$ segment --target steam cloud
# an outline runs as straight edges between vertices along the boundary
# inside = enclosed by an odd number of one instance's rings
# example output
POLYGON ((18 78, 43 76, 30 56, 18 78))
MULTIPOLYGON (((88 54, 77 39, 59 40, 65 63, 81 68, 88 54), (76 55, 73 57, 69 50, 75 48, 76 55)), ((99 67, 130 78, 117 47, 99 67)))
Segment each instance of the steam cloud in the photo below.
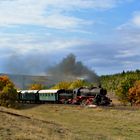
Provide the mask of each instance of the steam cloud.
POLYGON ((90 82, 99 82, 99 78, 94 71, 93 71, 89 69, 85 66, 84 66, 82 62, 78 61, 76 61, 76 59, 74 55, 73 54, 69 54, 66 58, 63 59, 60 63, 53 67, 49 69, 48 74, 54 78, 52 79, 56 79, 58 81, 56 82, 64 81, 68 81, 68 80, 70 81, 78 79, 81 79, 86 80, 90 82))
POLYGON ((5 67, 5 71, 10 72, 12 74, 29 75, 40 75, 44 74, 45 76, 45 69, 49 68, 49 61, 47 56, 45 55, 47 54, 37 53, 38 54, 32 53, 26 54, 22 55, 24 54, 20 54, 14 53, 16 54, 12 54, 8 59, 5 67), (47 61, 47 65, 42 65, 45 64, 46 64, 46 59, 47 61))
POLYGON ((13 78, 13 81, 16 81, 14 82, 22 85, 19 87, 25 88, 22 86, 24 82, 26 85, 30 83, 31 85, 32 80, 30 77, 30 75, 38 76, 43 74, 47 79, 49 81, 44 81, 51 85, 61 81, 72 81, 78 79, 82 79, 90 82, 94 82, 99 83, 99 78, 94 71, 91 70, 84 66, 82 62, 78 61, 76 61, 76 57, 72 54, 70 54, 59 63, 56 65, 52 67, 51 66, 52 63, 49 60, 50 57, 45 54, 40 53, 36 54, 32 53, 34 54, 21 55, 17 54, 11 55, 7 62, 6 71, 8 71, 12 74, 23 75, 23 77, 19 78, 13 78), (24 76, 24 75, 29 75, 25 77, 24 76), (38 59, 38 56, 42 56, 40 57, 38 59), (47 63, 46 61, 47 59, 47 63))

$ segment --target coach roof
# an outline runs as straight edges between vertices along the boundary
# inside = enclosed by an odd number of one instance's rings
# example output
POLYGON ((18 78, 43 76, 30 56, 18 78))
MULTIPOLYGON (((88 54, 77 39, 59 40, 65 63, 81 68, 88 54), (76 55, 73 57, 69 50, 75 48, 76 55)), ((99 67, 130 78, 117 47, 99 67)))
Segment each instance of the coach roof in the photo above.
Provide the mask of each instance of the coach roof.
POLYGON ((53 89, 51 90, 39 90, 38 94, 39 93, 56 93, 60 90, 58 89, 53 89))

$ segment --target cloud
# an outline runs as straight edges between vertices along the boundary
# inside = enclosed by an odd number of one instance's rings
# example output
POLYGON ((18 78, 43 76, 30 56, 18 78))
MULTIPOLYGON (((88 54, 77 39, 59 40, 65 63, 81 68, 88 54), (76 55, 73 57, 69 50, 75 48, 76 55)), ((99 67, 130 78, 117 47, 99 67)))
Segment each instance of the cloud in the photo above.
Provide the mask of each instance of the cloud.
POLYGON ((60 5, 59 1, 51 0, 53 1, 39 0, 41 1, 27 0, 20 0, 18 1, 5 1, 7 2, 2 1, 0 4, 0 17, 1 17, 0 21, 0 25, 2 26, 17 25, 21 25, 25 24, 30 25, 39 25, 51 28, 56 28, 60 29, 73 28, 77 27, 77 25, 81 25, 87 22, 75 17, 67 16, 64 15, 58 10, 55 11, 55 9, 50 9, 49 6, 52 6, 57 7, 57 5, 60 5))
POLYGON ((117 32, 119 37, 120 35, 119 40, 120 40, 122 44, 127 44, 128 47, 132 46, 134 47, 132 48, 137 47, 140 45, 140 38, 139 40, 140 36, 140 11, 136 11, 132 13, 132 17, 125 23, 124 23, 118 27, 117 28, 117 32))
POLYGON ((115 42, 111 44, 107 44, 105 43, 103 44, 95 42, 94 41, 85 39, 85 40, 77 38, 52 38, 52 36, 48 36, 48 38, 42 37, 37 34, 30 33, 22 34, 8 34, 4 33, 6 34, 0 34, 0 51, 1 53, 0 58, 2 62, 5 62, 5 66, 0 66, 6 69, 4 70, 8 72, 27 74, 43 74, 46 69, 51 66, 53 66, 61 61, 63 57, 68 55, 68 54, 72 53, 76 56, 78 61, 82 61, 84 65, 93 70, 98 74, 107 73, 111 70, 112 74, 113 73, 120 71, 121 68, 123 70, 131 68, 133 64, 133 68, 137 68, 137 66, 139 66, 134 63, 140 61, 139 52, 140 52, 139 47, 133 46, 131 45, 129 46, 125 44, 116 44, 115 42), (129 62, 128 61, 132 63, 130 68, 129 66, 127 62, 129 62))
POLYGON ((85 0, 70 0, 72 1, 66 0, 41 0, 37 1, 33 0, 17 0, 11 1, 13 0, 9 1, 1 1, 0 4, 0 26, 21 25, 25 24, 30 25, 39 25, 51 28, 64 29, 69 28, 73 28, 87 24, 91 23, 89 22, 88 22, 83 19, 81 19, 77 17, 69 16, 70 15, 66 12, 72 11, 76 11, 82 9, 108 9, 112 8, 121 3, 124 2, 129 1, 127 0, 85 0))
POLYGON ((123 24, 118 26, 117 29, 117 30, 121 30, 119 31, 124 30, 131 30, 132 28, 135 29, 140 29, 139 26, 140 28, 140 11, 135 11, 132 13, 132 17, 125 23, 123 23, 123 24))
POLYGON ((70 53, 74 53, 77 57, 80 60, 87 66, 100 73, 104 71, 103 69, 113 70, 117 70, 125 65, 126 57, 133 62, 139 51, 138 46, 140 45, 139 36, 140 38, 140 33, 138 29, 139 25, 139 12, 133 14, 133 16, 128 22, 123 24, 118 31, 118 40, 113 38, 111 33, 111 39, 114 39, 114 42, 110 40, 112 43, 108 44, 102 41, 104 43, 99 43, 105 38, 100 33, 103 27, 98 25, 94 26, 98 19, 94 19, 94 17, 89 17, 92 12, 104 12, 105 10, 109 10, 127 2, 131 2, 133 0, 66 0, 2 0, 0 3, 0 24, 1 28, 0 39, 0 52, 1 54, 0 59, 8 65, 15 71, 14 64, 17 65, 17 72, 22 64, 23 70, 22 72, 36 72, 38 73, 43 71, 45 66, 41 64, 47 65, 54 64, 58 63, 62 58, 70 53), (95 33, 97 27, 102 27, 99 29, 99 33, 95 33), (30 65, 34 69, 29 70, 30 65), (95 42, 96 38, 100 42, 95 42), (134 51, 133 51, 129 48, 134 48, 134 51), (98 39, 98 34, 100 35, 98 39), (30 60, 28 65, 28 60, 30 60), (94 32, 95 34, 91 33, 94 32))
POLYGON ((136 57, 140 57, 139 51, 136 49, 130 49, 128 50, 123 50, 119 51, 117 55, 114 56, 117 58, 125 58, 136 57))
POLYGON ((140 11, 136 12, 135 11, 133 17, 131 21, 132 21, 132 25, 133 24, 136 26, 140 27, 140 11))

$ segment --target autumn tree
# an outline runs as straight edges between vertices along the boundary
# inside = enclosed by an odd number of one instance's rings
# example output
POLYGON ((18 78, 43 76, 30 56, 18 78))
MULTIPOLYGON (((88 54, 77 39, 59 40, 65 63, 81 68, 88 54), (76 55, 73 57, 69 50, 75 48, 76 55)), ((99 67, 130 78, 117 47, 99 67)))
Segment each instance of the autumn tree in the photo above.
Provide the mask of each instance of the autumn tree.
POLYGON ((83 80, 76 80, 74 81, 64 81, 57 84, 53 87, 51 88, 56 89, 71 89, 69 90, 73 89, 85 86, 89 86, 88 83, 83 80))
POLYGON ((129 98, 129 94, 128 96, 129 90, 132 86, 133 87, 135 80, 135 79, 131 77, 127 77, 125 78, 121 81, 117 87, 116 91, 116 95, 117 95, 119 100, 124 104, 128 103, 130 101, 129 98))
POLYGON ((87 83, 83 80, 75 80, 77 81, 73 81, 70 86, 69 89, 73 89, 78 88, 85 86, 87 86, 87 83))
POLYGON ((2 106, 11 107, 15 107, 16 105, 17 96, 17 92, 14 86, 14 85, 7 76, 0 76, 0 105, 2 106))
POLYGON ((67 89, 65 90, 69 89, 69 88, 71 84, 71 82, 67 82, 63 81, 64 82, 61 82, 57 84, 53 87, 51 88, 54 89, 67 89))
POLYGON ((140 104, 140 80, 139 80, 135 82, 134 86, 129 89, 129 94, 128 92, 129 98, 128 96, 130 103, 131 101, 131 105, 135 104, 136 105, 140 104))
POLYGON ((34 83, 36 84, 31 84, 29 87, 30 90, 40 90, 44 88, 45 87, 41 84, 34 83))

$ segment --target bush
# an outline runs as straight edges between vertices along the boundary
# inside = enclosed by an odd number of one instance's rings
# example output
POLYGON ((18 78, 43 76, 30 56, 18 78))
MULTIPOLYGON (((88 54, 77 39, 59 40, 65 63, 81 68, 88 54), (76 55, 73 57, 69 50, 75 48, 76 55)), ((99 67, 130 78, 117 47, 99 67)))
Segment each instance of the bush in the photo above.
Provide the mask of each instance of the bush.
POLYGON ((135 104, 136 105, 140 104, 140 80, 136 81, 133 87, 129 89, 129 95, 128 93, 129 97, 129 101, 131 102, 131 105, 135 104))
POLYGON ((78 88, 85 86, 87 86, 87 83, 83 80, 75 80, 77 81, 73 81, 70 86, 69 89, 73 89, 78 88))
POLYGON ((76 81, 68 82, 61 82, 57 84, 53 87, 51 88, 54 89, 67 89, 65 90, 69 89, 71 90, 72 89, 73 89, 85 86, 89 86, 89 84, 83 80, 74 80, 76 81))
POLYGON ((120 83, 117 88, 115 94, 116 92, 116 96, 117 95, 119 100, 124 104, 125 104, 129 102, 130 102, 129 95, 128 96, 129 90, 132 86, 133 87, 135 81, 136 80, 130 77, 125 77, 120 83))
POLYGON ((44 88, 45 87, 41 84, 31 84, 29 87, 30 90, 40 90, 44 88))
POLYGON ((14 84, 11 82, 7 76, 0 76, 0 104, 1 106, 12 107, 16 107, 17 96, 17 92, 15 88, 14 89, 14 84))
POLYGON ((69 89, 69 88, 71 84, 71 82, 61 82, 57 84, 53 87, 51 88, 54 89, 67 89, 65 90, 69 89))

